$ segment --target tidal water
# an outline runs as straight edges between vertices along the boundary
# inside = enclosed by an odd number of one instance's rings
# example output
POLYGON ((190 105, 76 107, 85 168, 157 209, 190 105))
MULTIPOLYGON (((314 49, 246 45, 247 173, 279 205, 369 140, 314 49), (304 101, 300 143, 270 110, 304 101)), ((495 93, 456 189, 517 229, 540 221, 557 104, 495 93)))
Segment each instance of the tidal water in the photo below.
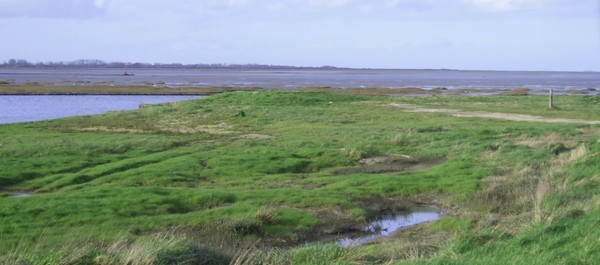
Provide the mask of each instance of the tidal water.
POLYGON ((545 90, 552 88, 559 92, 574 89, 600 89, 600 72, 556 72, 534 71, 476 71, 442 70, 392 70, 370 69, 288 69, 280 70, 266 69, 246 70, 224 69, 128 69, 134 76, 123 76, 123 69, 63 69, 41 68, 0 68, 0 80, 13 84, 38 83, 42 85, 148 85, 170 87, 203 87, 216 86, 239 87, 288 88, 298 88, 320 86, 346 88, 355 88, 384 87, 397 88, 414 87, 425 88, 444 87, 450 89, 472 88, 507 89, 522 87, 534 90, 545 90))
MULTIPOLYGON (((443 87, 449 90, 458 89, 487 89, 491 91, 499 89, 527 88, 533 93, 545 93, 550 88, 559 94, 571 90, 584 90, 590 94, 598 94, 600 90, 600 72, 560 72, 494 71, 424 70, 333 69, 285 69, 281 70, 265 69, 244 70, 226 69, 140 69, 130 68, 128 72, 135 75, 123 76, 123 69, 110 68, 94 69, 22 68, 0 68, 0 83, 11 84, 38 84, 44 86, 84 86, 143 85, 172 88, 183 87, 255 87, 285 89, 311 87, 361 88, 386 87, 400 89, 409 87, 430 88, 443 87)), ((150 104, 189 99, 194 97, 178 96, 82 96, 0 96, 0 124, 44 120, 71 116, 99 114, 110 111, 135 109, 142 103, 150 104)))
POLYGON ((33 196, 31 195, 33 194, 22 192, 17 192, 19 193, 15 193, 10 197, 17 198, 25 198, 33 196))
POLYGON ((105 96, 91 95, 54 95, 50 96, 46 95, 0 95, 0 124, 24 122, 37 121, 53 119, 74 116, 102 114, 107 112, 121 110, 130 110, 139 108, 139 104, 154 104, 179 101, 198 98, 198 96, 124 96, 109 95, 105 96))

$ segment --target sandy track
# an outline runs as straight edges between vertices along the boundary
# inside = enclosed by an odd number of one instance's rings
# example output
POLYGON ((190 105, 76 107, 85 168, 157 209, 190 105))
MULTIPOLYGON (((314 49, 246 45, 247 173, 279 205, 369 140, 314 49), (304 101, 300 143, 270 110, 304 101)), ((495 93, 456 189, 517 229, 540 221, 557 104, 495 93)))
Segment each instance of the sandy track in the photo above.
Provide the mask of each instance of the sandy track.
POLYGON ((563 118, 550 118, 523 114, 503 113, 479 111, 468 111, 451 109, 426 108, 418 105, 394 103, 390 105, 392 106, 401 108, 408 112, 442 113, 443 113, 458 117, 469 117, 504 120, 516 121, 533 122, 556 123, 581 124, 600 124, 600 121, 592 120, 573 119, 563 118))

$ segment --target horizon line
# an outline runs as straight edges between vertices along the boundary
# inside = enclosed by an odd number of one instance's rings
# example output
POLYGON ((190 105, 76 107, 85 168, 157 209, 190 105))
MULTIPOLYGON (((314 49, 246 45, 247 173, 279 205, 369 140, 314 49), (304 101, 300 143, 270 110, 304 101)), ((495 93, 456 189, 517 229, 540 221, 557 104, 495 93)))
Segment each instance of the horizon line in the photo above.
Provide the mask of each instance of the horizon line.
POLYGON ((10 67, 15 68, 34 68, 38 67, 57 68, 79 68, 119 68, 127 66, 130 67, 135 66, 143 68, 193 68, 216 69, 278 69, 295 70, 309 69, 332 70, 393 70, 416 71, 468 71, 507 72, 567 72, 596 73, 600 72, 599 70, 526 70, 486 69, 467 69, 443 68, 401 68, 379 67, 349 67, 328 65, 314 66, 285 65, 275 64, 247 63, 182 63, 174 62, 168 63, 154 62, 156 63, 142 62, 112 61, 110 62, 98 59, 80 59, 68 61, 45 61, 31 62, 25 59, 18 59, 12 58, 7 61, 0 62, 0 68, 10 67))

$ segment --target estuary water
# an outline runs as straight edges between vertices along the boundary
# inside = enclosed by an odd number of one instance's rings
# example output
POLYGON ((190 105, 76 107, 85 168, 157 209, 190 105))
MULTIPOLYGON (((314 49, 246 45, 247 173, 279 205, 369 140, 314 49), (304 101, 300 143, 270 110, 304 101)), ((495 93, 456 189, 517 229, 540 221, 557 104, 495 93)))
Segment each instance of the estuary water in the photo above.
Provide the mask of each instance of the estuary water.
MULTIPOLYGON (((413 87, 428 89, 442 87, 449 90, 458 89, 475 89, 488 90, 527 88, 533 93, 546 93, 547 89, 552 89, 558 94, 573 90, 584 90, 588 94, 598 94, 600 90, 600 72, 485 71, 433 70, 340 69, 336 68, 310 69, 178 69, 168 68, 154 69, 133 67, 128 70, 134 75, 123 76, 123 69, 112 68, 90 69, 28 68, 0 68, 0 83, 5 85, 36 84, 43 86, 95 86, 142 85, 173 88, 182 87, 255 87, 285 89, 313 87, 360 88, 386 87, 398 89, 413 87)), ((142 103, 150 104, 189 99, 194 97, 183 96, 78 96, 0 96, 0 123, 8 123, 44 120, 70 116, 100 114, 109 111, 135 109, 142 103)))
POLYGON ((199 96, 141 96, 137 95, 133 96, 111 95, 104 96, 92 95, 54 95, 50 96, 46 95, 0 95, 0 124, 24 122, 37 121, 53 119, 74 116, 102 114, 107 112, 119 110, 130 110, 139 108, 139 104, 154 104, 179 101, 197 98, 199 96))
POLYGON ((165 68, 161 69, 133 68, 128 69, 133 76, 123 76, 123 69, 110 68, 94 69, 18 68, 0 68, 0 81, 12 84, 38 83, 42 85, 72 85, 76 86, 95 85, 146 85, 170 87, 206 87, 215 86, 238 87, 287 88, 321 87, 356 88, 382 87, 399 88, 412 87, 427 88, 444 87, 448 89, 476 88, 481 89, 508 89, 522 87, 534 90, 545 90, 552 88, 558 92, 573 89, 600 89, 600 72, 557 72, 535 71, 473 71, 451 70, 402 70, 368 69, 251 69, 244 70, 228 69, 179 69, 165 68))

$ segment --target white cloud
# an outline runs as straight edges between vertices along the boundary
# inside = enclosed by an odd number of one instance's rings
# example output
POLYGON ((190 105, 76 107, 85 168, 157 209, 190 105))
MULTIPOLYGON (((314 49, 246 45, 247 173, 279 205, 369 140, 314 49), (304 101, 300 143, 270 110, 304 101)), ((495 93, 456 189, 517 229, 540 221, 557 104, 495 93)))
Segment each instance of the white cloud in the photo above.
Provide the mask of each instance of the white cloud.
POLYGON ((387 1, 383 1, 383 6, 386 7, 390 8, 399 7, 403 8, 420 9, 429 9, 436 5, 446 4, 453 1, 446 1, 442 2, 434 0, 385 0, 387 1))
POLYGON ((88 18, 96 16, 104 11, 98 5, 104 5, 106 0, 63 0, 59 1, 29 0, 0 0, 0 17, 34 17, 65 18, 88 18))
POLYGON ((99 8, 101 9, 102 7, 103 9, 106 3, 106 0, 94 0, 94 5, 99 8))
POLYGON ((467 3, 481 9, 492 11, 509 11, 527 9, 534 9, 543 7, 553 1, 551 0, 466 0, 467 3))
POLYGON ((316 7, 320 7, 337 8, 345 6, 348 4, 349 4, 350 0, 310 0, 308 1, 310 5, 316 7))
POLYGON ((249 0, 229 0, 228 3, 229 6, 234 7, 242 7, 248 4, 249 0))

